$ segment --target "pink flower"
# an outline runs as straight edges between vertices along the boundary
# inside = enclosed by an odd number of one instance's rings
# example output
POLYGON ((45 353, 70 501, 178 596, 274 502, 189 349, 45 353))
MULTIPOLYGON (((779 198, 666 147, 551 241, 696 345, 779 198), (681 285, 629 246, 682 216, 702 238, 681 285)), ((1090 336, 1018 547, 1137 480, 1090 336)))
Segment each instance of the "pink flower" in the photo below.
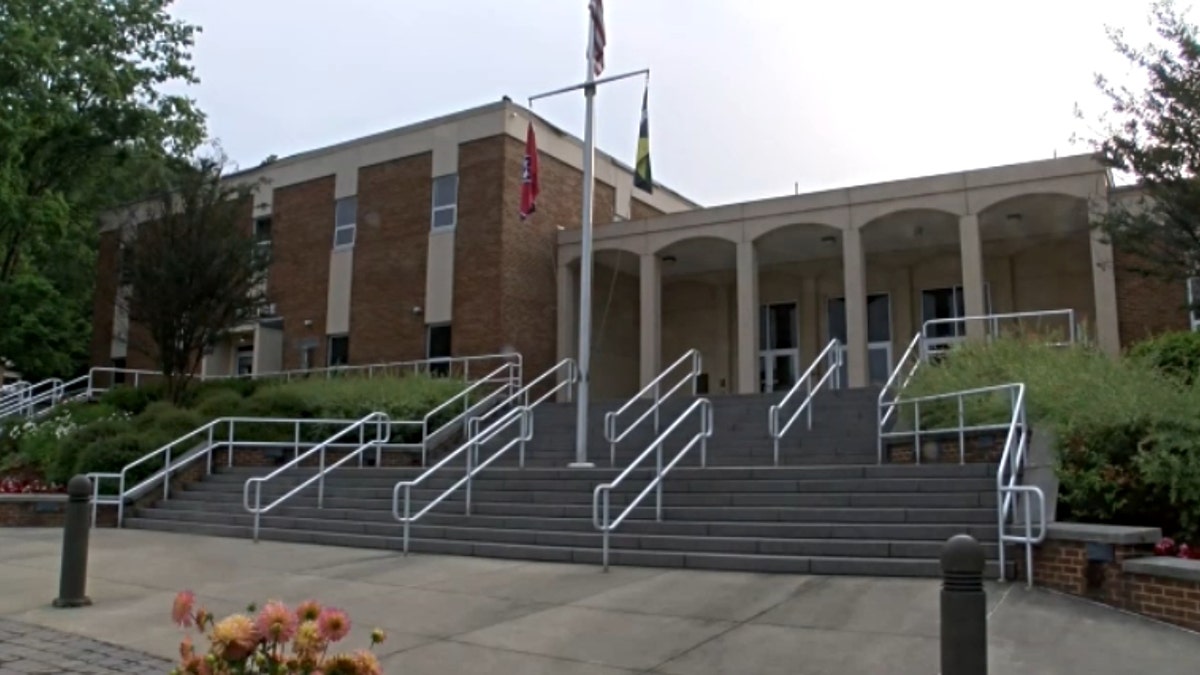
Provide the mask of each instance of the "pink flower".
POLYGON ((172 611, 172 618, 173 622, 182 627, 190 627, 192 624, 192 611, 195 600, 195 596, 193 592, 189 590, 185 590, 178 593, 174 601, 172 611))
POLYGON ((259 635, 274 642, 284 643, 290 641, 297 629, 298 621, 297 616, 282 603, 278 601, 269 601, 258 615, 256 624, 259 635))
POLYGON ((331 608, 325 608, 321 613, 318 619, 318 625, 322 638, 330 642, 336 642, 344 638, 350 632, 350 619, 344 611, 331 608))
POLYGON ((297 608, 296 613, 298 620, 302 622, 309 621, 316 621, 320 616, 322 609, 319 603, 314 600, 309 600, 300 604, 297 608))
POLYGON ((259 639, 253 621, 247 616, 240 614, 230 616, 215 624, 212 631, 211 642, 215 652, 226 661, 235 662, 241 661, 248 657, 254 649, 259 639))

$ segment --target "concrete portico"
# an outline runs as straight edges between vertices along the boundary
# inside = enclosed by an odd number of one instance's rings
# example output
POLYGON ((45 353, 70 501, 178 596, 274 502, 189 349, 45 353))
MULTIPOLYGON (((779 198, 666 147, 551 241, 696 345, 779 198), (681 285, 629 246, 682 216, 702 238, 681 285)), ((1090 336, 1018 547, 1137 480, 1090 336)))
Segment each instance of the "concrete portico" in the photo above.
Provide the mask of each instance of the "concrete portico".
MULTIPOLYGON (((1087 335, 1109 354, 1119 351, 1113 274, 1111 249, 1090 229, 1089 212, 1107 202, 1109 182, 1105 169, 1086 155, 724 206, 602 226, 595 232, 594 381, 600 396, 627 396, 691 347, 701 350, 709 393, 750 393, 791 383, 833 336, 846 345, 845 376, 852 387, 884 379, 908 342, 926 319, 1071 308, 1087 335)), ((559 233, 559 356, 574 356, 577 319, 579 232, 559 233)), ((979 322, 933 326, 929 334, 944 343, 981 336, 990 328, 979 322)), ((1042 327, 1066 331, 1065 321, 1042 327)))

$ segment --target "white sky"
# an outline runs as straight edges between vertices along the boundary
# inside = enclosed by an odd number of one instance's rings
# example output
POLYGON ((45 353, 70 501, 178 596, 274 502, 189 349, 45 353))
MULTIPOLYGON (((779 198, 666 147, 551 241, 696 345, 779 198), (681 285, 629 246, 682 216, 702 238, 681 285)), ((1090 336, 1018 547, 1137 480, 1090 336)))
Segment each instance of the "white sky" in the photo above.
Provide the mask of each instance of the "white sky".
MULTIPOLYGON (((1105 37, 1105 24, 1127 27, 1132 35, 1147 36, 1148 0, 606 0, 606 75, 647 67, 652 70, 650 94, 651 152, 655 179, 706 205, 760 198, 830 188, 1086 152, 1087 146, 1070 143, 1072 132, 1087 129, 1072 113, 1079 102, 1093 121, 1105 106, 1092 81, 1097 70, 1121 80, 1129 70, 1105 37)), ((181 0, 172 11, 203 28, 193 55, 202 84, 191 91, 209 117, 209 130, 240 167, 254 166, 270 154, 286 155, 510 97, 521 104, 532 94, 579 82, 585 68, 588 0, 181 0)), ((640 79, 602 86, 597 101, 598 147, 633 164, 642 89, 640 79)), ((535 111, 582 137, 583 101, 579 93, 536 102, 535 111)))

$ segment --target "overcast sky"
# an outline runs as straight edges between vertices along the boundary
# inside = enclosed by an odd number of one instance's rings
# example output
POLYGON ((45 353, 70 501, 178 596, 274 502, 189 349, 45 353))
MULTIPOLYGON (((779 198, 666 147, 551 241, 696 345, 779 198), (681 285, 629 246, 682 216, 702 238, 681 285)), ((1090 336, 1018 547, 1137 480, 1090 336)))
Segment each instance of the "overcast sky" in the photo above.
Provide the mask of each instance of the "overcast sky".
MULTIPOLYGON (((706 205, 760 198, 813 190, 1039 159, 1088 151, 1069 140, 1083 126, 1072 113, 1078 102, 1094 117, 1104 106, 1092 82, 1095 71, 1122 77, 1129 67, 1112 51, 1104 26, 1127 26, 1134 35, 1145 36, 1149 0, 616 0, 606 0, 606 75, 649 66, 651 146, 655 179, 706 205)), ((193 54, 202 83, 192 92, 208 115, 210 132, 243 169, 273 154, 282 156, 510 97, 523 104, 529 95, 579 82, 584 73, 588 0, 179 0, 173 12, 203 28, 193 54)), ((633 80, 602 86, 597 103, 598 147, 632 165, 643 83, 633 80)), ((535 111, 582 137, 582 94, 535 102, 535 111)))

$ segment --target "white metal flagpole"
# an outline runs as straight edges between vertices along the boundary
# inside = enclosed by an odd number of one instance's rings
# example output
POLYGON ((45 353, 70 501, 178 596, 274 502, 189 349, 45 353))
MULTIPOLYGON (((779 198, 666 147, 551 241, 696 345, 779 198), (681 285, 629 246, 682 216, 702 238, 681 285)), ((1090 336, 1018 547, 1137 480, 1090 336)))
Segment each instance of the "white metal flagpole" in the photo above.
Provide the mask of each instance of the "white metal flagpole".
POLYGON ((572 468, 590 468, 595 465, 588 461, 587 450, 589 426, 590 345, 592 310, 592 279, 593 271, 592 240, 594 176, 594 99, 596 90, 595 79, 595 43, 596 31, 595 20, 589 8, 587 66, 584 90, 586 104, 585 109, 582 210, 581 225, 582 236, 580 266, 579 346, 577 360, 579 381, 577 391, 576 461, 568 465, 572 468))

